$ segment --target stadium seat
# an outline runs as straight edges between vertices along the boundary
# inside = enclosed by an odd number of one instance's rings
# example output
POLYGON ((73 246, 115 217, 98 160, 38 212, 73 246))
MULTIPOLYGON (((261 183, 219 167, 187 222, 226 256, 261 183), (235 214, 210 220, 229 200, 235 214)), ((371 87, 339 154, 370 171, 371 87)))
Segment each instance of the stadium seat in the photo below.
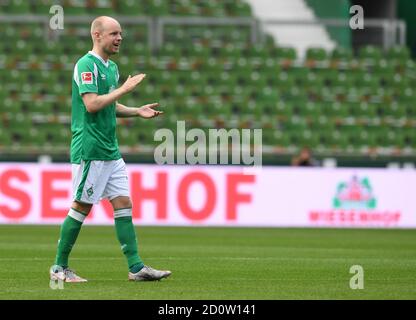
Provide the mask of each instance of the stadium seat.
POLYGON ((7 7, 5 8, 7 13, 14 14, 25 14, 30 13, 31 9, 31 4, 29 1, 21 0, 10 0, 8 3, 7 7))
POLYGON ((394 46, 387 51, 386 57, 389 59, 396 59, 399 61, 407 61, 409 58, 410 60, 410 52, 408 48, 406 47, 404 47, 394 46))
POLYGON ((81 0, 64 0, 63 5, 63 6, 65 9, 65 14, 76 15, 86 15, 87 13, 87 9, 85 5, 85 2, 81 0))
POLYGON ((306 58, 307 60, 320 61, 326 60, 328 58, 327 53, 324 48, 308 48, 306 52, 306 58))
MULTIPOLYGON (((407 47, 393 47, 385 51, 373 46, 364 46, 355 54, 350 48, 338 47, 331 52, 319 47, 308 48, 304 62, 299 60, 298 53, 294 48, 277 45, 271 34, 263 34, 264 43, 252 45, 250 27, 190 25, 169 25, 165 28, 163 45, 156 50, 149 45, 147 26, 142 24, 126 24, 123 28, 123 54, 114 58, 120 69, 121 83, 129 73, 145 72, 148 78, 123 103, 130 105, 160 101, 168 107, 169 119, 155 122, 161 126, 173 127, 176 119, 187 120, 204 128, 220 124, 224 126, 264 126, 264 144, 280 148, 286 152, 302 145, 333 151, 362 153, 365 148, 374 148, 379 144, 386 148, 404 148, 410 143, 415 144, 415 135, 410 133, 416 118, 416 66, 407 47), (406 130, 397 125, 406 123, 406 130)), ((45 34, 45 26, 39 23, 0 24, 0 32, 5 40, 0 43, 0 76, 1 122, 7 130, 0 130, 0 145, 15 143, 17 148, 33 145, 40 147, 66 146, 69 140, 70 92, 73 65, 77 59, 90 49, 89 27, 79 23, 69 23, 60 34, 45 34), (27 126, 33 128, 30 134, 18 128, 27 126), (27 120, 22 120, 22 114, 27 114, 27 120), (32 118, 40 122, 34 124, 32 118)), ((132 1, 90 0, 87 6, 80 0, 66 0, 61 2, 65 9, 65 14, 83 16, 111 14, 137 16, 170 16, 252 17, 251 6, 245 1, 154 0, 146 1, 132 1)), ((132 148, 153 144, 152 135, 156 126, 147 127, 144 120, 139 129, 130 126, 120 129, 120 145, 132 148)), ((7 0, 0 2, 1 11, 9 15, 30 13, 46 14, 51 2, 44 0, 37 1, 7 0)))
POLYGON ((380 49, 374 46, 364 46, 359 50, 359 54, 358 54, 361 59, 367 59, 371 60, 375 62, 381 59, 382 59, 382 53, 380 49))
POLYGON ((291 61, 296 59, 297 57, 296 51, 294 48, 286 47, 277 47, 275 51, 274 51, 276 59, 282 59, 289 60, 291 61))
MULTIPOLYGON (((32 9, 33 13, 40 14, 49 14, 49 13, 51 6, 51 1, 49 0, 37 0, 36 3, 36 5, 32 7, 32 9)), ((26 1, 24 2, 28 2, 30 1, 26 1)))
POLYGON ((332 51, 331 55, 331 59, 336 60, 345 60, 347 61, 352 59, 353 57, 353 53, 351 49, 347 49, 343 47, 337 47, 332 51))
POLYGON ((94 0, 96 1, 91 1, 87 9, 88 13, 94 15, 98 16, 102 15, 106 15, 110 16, 114 15, 115 8, 113 6, 114 1, 110 0, 94 0))

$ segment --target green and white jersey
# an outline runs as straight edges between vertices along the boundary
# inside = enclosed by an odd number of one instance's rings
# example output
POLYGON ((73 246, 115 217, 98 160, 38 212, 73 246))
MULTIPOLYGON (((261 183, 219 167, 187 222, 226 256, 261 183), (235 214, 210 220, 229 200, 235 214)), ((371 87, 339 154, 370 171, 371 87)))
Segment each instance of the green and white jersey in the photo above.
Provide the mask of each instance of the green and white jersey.
POLYGON ((74 70, 72 84, 72 116, 71 129, 72 133, 71 152, 71 163, 79 164, 83 160, 116 160, 121 158, 116 135, 116 109, 115 102, 95 113, 88 113, 82 99, 82 94, 87 93, 96 93, 99 95, 107 94, 117 88, 119 78, 118 67, 112 60, 105 61, 99 56, 90 50, 89 52, 77 61, 74 70))

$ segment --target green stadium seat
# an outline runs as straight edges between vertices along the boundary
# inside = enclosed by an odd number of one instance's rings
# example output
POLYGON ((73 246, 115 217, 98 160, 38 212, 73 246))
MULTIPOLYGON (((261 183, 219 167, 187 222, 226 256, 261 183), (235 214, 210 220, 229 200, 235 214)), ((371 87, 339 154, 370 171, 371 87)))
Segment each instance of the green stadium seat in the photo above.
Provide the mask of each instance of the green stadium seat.
POLYGON ((300 140, 299 146, 305 146, 309 147, 314 150, 315 149, 320 145, 320 138, 318 134, 317 133, 310 130, 303 131, 299 138, 300 140))
POLYGON ((294 132, 300 132, 304 131, 308 128, 306 120, 302 117, 294 116, 288 121, 284 122, 284 128, 289 131, 294 132))
POLYGON ((46 141, 46 136, 43 131, 35 127, 31 127, 29 130, 30 134, 30 139, 24 139, 22 142, 24 145, 32 147, 41 148, 45 145, 46 141))
POLYGON ((263 37, 264 37, 263 42, 264 40, 264 45, 269 48, 270 53, 272 58, 274 56, 273 52, 274 52, 276 46, 275 44, 275 40, 273 36, 269 34, 264 34, 263 37))
POLYGON ((301 86, 302 86, 305 84, 309 71, 309 69, 305 67, 294 67, 288 69, 289 74, 294 77, 296 85, 301 86))
POLYGON ((0 148, 9 146, 11 144, 12 140, 10 135, 9 132, 5 130, 1 130, 0 133, 0 148))
POLYGON ((323 109, 325 110, 325 114, 332 118, 336 118, 341 119, 348 117, 350 115, 348 105, 344 103, 342 103, 335 101, 337 102, 332 102, 324 103, 324 105, 323 109))
POLYGON ((18 25, 8 24, 4 29, 2 34, 5 39, 7 40, 7 39, 16 41, 16 39, 19 39, 19 32, 18 25))
POLYGON ((337 47, 332 51, 331 55, 331 59, 336 60, 346 60, 348 61, 352 59, 353 57, 353 53, 351 49, 342 47, 337 47))
POLYGON ((410 127, 405 127, 403 131, 402 129, 402 136, 404 144, 404 147, 416 148, 416 136, 414 128, 410 127))
POLYGON ((360 137, 359 135, 360 141, 360 145, 365 148, 373 148, 377 147, 377 143, 376 136, 370 131, 372 130, 365 129, 360 132, 360 137))
POLYGON ((115 6, 117 12, 123 15, 134 15, 139 16, 144 15, 144 7, 142 3, 138 1, 134 0, 127 0, 123 1, 117 1, 115 6))
POLYGON ((166 86, 170 87, 174 86, 177 82, 177 80, 175 74, 171 72, 167 71, 162 71, 157 79, 154 79, 162 86, 166 86))
POLYGON ((33 50, 31 43, 28 42, 23 40, 20 40, 13 42, 10 48, 12 52, 15 56, 19 56, 24 57, 29 55, 33 50))
POLYGON ((239 0, 240 1, 231 1, 227 2, 228 6, 226 9, 229 16, 233 16, 248 17, 252 15, 252 13, 251 8, 249 4, 243 1, 239 0))
POLYGON ((202 45, 198 44, 195 45, 190 47, 187 51, 187 56, 193 56, 206 61, 210 56, 210 49, 202 45))
POLYGON ((302 108, 299 108, 299 113, 300 115, 305 117, 312 118, 318 114, 319 114, 320 109, 317 103, 313 102, 308 102, 305 104, 298 105, 302 108))
POLYGON ((377 106, 366 102, 363 102, 359 104, 358 105, 354 103, 350 109, 350 114, 355 117, 363 117, 371 119, 373 119, 377 117, 377 106))
POLYGON ((328 56, 326 51, 322 48, 308 48, 306 52, 306 59, 308 60, 319 61, 323 61, 328 59, 328 56))
POLYGON ((217 74, 215 73, 211 75, 211 78, 219 85, 223 86, 228 87, 227 91, 228 91, 233 87, 237 85, 237 80, 238 76, 234 74, 224 71, 220 72, 222 73, 217 74))
POLYGON ((89 5, 87 10, 89 14, 92 14, 97 16, 104 15, 112 16, 113 15, 115 10, 112 4, 116 2, 115 1, 109 0, 94 0, 96 1, 91 1, 89 5))
POLYGON ((399 147, 404 145, 404 141, 403 137, 398 131, 393 128, 381 128, 376 138, 377 145, 381 146, 382 147, 392 147, 394 146, 399 147))
POLYGON ((398 97, 398 101, 403 103, 410 104, 415 103, 416 101, 416 92, 413 88, 409 87, 407 88, 406 88, 401 92, 402 94, 398 97))
POLYGON ((243 53, 241 49, 240 50, 237 46, 230 44, 229 45, 219 48, 219 53, 221 57, 225 57, 237 60, 238 59, 242 56, 243 53))
POLYGON ((263 128, 262 132, 263 138, 263 144, 267 145, 271 145, 277 147, 284 148, 288 148, 291 143, 290 142, 290 138, 287 132, 283 132, 277 129, 273 128, 263 128))
POLYGON ((236 104, 232 105, 232 111, 235 113, 249 115, 251 119, 259 120, 262 118, 263 114, 263 103, 260 101, 254 101, 252 100, 247 103, 241 104, 236 104))
POLYGON ((378 88, 380 85, 380 81, 378 77, 376 75, 368 73, 359 73, 353 76, 353 84, 355 87, 362 88, 370 88, 370 90, 374 90, 378 88))
POLYGON ((331 149, 335 151, 346 151, 349 145, 348 138, 348 137, 339 130, 334 130, 331 135, 327 136, 328 144, 331 149))
POLYGON ((269 103, 276 104, 279 100, 278 101, 279 96, 277 90, 271 87, 266 87, 263 85, 261 86, 263 87, 260 92, 259 90, 257 97, 256 95, 256 101, 259 101, 265 103, 269 103))
POLYGON ((72 15, 86 15, 87 13, 87 7, 85 6, 85 2, 81 0, 64 0, 63 5, 65 14, 72 15))
POLYGON ((226 12, 223 6, 220 2, 210 1, 208 2, 206 2, 204 7, 201 10, 201 14, 204 15, 216 17, 224 17, 226 16, 226 12))
POLYGON ((167 16, 169 12, 169 9, 167 1, 161 0, 150 0, 146 2, 146 13, 151 16, 167 16))
POLYGON ((273 52, 274 55, 277 59, 294 60, 297 58, 296 50, 294 48, 288 47, 277 47, 273 52))
POLYGON ((295 80, 294 76, 284 71, 279 73, 276 81, 277 87, 278 88, 282 90, 289 90, 295 86, 295 80))
POLYGON ((383 78, 388 78, 393 77, 394 73, 395 75, 395 70, 394 65, 387 60, 383 59, 380 59, 374 64, 373 69, 374 74, 383 78))
POLYGON ((372 60, 375 62, 382 59, 382 51, 378 47, 372 46, 368 45, 370 46, 365 46, 360 49, 358 55, 361 59, 365 59, 372 60))
POLYGON ((161 93, 160 88, 150 83, 145 83, 145 81, 141 87, 141 89, 139 92, 139 96, 141 101, 157 101, 160 99, 161 95, 161 93))
POLYGON ((394 102, 389 105, 381 104, 380 104, 378 108, 378 113, 380 116, 389 117, 395 119, 402 119, 406 117, 407 116, 406 111, 406 107, 398 102, 394 102))
POLYGON ((158 55, 161 57, 167 56, 169 57, 173 57, 178 59, 181 55, 181 52, 180 47, 179 47, 172 43, 169 43, 164 46, 159 50, 158 55))
POLYGON ((399 90, 397 91, 403 92, 406 88, 410 87, 410 84, 407 78, 399 74, 395 74, 391 77, 383 77, 382 85, 387 89, 389 88, 393 90, 399 90))
POLYGON ((405 61, 411 58, 409 49, 406 47, 404 47, 394 46, 387 51, 386 57, 389 59, 396 59, 400 61, 405 61))
POLYGON ((139 143, 137 136, 136 130, 134 128, 125 126, 118 126, 117 133, 118 141, 120 146, 130 146, 130 147, 138 145, 139 143))
POLYGON ((10 0, 7 7, 6 8, 7 11, 6 12, 13 14, 27 14, 31 12, 31 4, 29 1, 21 0, 10 0))
POLYGON ((267 47, 260 45, 253 45, 255 46, 250 46, 246 49, 244 51, 244 55, 248 58, 253 58, 255 57, 265 59, 269 56, 269 52, 267 47))
POLYGON ((174 15, 175 16, 186 16, 195 15, 200 12, 199 11, 200 8, 191 4, 189 1, 185 0, 178 0, 171 4, 170 10, 170 14, 174 15))
MULTIPOLYGON (((37 0, 36 3, 36 5, 32 8, 33 13, 38 14, 49 14, 49 13, 51 6, 51 1, 49 0, 37 0)), ((26 2, 28 2, 27 0, 26 2)))

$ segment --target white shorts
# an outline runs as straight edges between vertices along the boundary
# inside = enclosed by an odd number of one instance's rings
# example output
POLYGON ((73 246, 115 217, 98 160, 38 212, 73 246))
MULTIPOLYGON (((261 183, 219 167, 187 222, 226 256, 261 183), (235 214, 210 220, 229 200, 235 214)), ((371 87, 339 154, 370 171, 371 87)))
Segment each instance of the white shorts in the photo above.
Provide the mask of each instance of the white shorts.
POLYGON ((117 197, 122 196, 130 196, 127 172, 125 163, 123 159, 118 160, 104 161, 93 160, 89 161, 81 161, 81 164, 72 164, 73 198, 74 201, 78 201, 82 203, 92 204, 96 204, 102 199, 112 200, 117 197))

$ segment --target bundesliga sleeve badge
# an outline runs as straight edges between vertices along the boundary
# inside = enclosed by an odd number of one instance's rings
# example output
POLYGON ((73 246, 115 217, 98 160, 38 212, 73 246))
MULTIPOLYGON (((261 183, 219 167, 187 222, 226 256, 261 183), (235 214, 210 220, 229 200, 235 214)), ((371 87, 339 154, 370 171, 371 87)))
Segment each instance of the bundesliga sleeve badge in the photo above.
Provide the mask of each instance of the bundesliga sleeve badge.
POLYGON ((91 84, 93 83, 92 76, 92 72, 82 72, 81 75, 82 84, 91 84))

